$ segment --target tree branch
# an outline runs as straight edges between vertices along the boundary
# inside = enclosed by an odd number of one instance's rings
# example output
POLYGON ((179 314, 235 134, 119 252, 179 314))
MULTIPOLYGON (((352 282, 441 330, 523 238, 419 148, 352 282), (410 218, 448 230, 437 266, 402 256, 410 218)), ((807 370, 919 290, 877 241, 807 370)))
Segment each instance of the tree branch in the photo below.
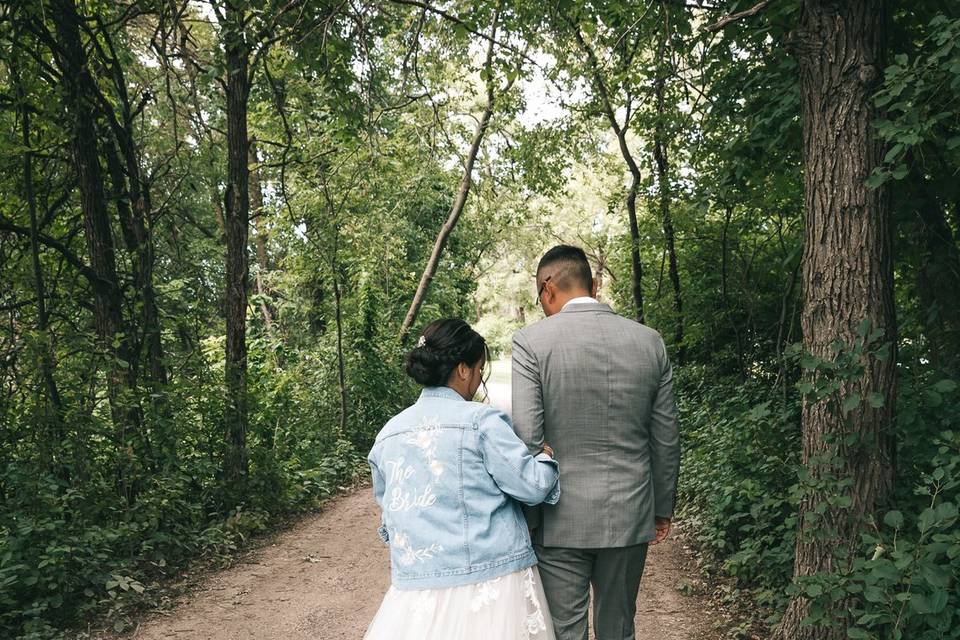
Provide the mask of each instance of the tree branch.
MULTIPOLYGON (((92 283, 100 282, 101 278, 64 244, 57 240, 44 234, 38 234, 38 242, 55 250, 59 253, 73 266, 92 283)), ((17 225, 3 218, 0 218, 0 230, 10 232, 24 237, 28 237, 32 234, 30 228, 17 225)))
POLYGON ((704 31, 712 33, 722 29, 732 23, 758 14, 765 10, 774 0, 763 0, 749 9, 733 14, 729 15, 715 23, 704 28, 704 31))
POLYGON ((467 23, 461 18, 429 4, 418 0, 389 0, 394 3, 398 4, 418 7, 441 17, 449 21, 462 26, 468 32, 502 48, 510 51, 518 55, 522 58, 536 65, 536 61, 529 57, 526 52, 518 49, 478 30, 467 23))

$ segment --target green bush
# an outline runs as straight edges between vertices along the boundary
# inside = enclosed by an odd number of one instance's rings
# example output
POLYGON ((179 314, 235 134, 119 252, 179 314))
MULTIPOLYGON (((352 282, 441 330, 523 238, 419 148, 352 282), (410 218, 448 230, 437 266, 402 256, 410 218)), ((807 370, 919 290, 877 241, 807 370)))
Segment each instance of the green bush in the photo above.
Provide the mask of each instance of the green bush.
POLYGON ((863 522, 862 545, 852 557, 839 559, 835 573, 806 576, 792 583, 797 506, 805 487, 803 469, 799 464, 799 397, 762 383, 712 380, 706 371, 686 370, 678 376, 684 452, 679 493, 680 512, 701 554, 722 574, 732 578, 740 600, 746 597, 758 622, 775 623, 791 595, 800 591, 812 602, 809 623, 830 625, 829 610, 839 604, 854 614, 855 625, 846 630, 848 637, 878 640, 936 640, 960 638, 960 528, 957 523, 960 500, 960 433, 950 428, 960 420, 960 406, 956 401, 958 385, 934 371, 901 368, 897 420, 898 452, 896 489, 879 522, 863 522))
POLYGON ((683 457, 678 500, 683 518, 700 549, 725 574, 733 577, 738 588, 749 591, 754 602, 771 607, 782 603, 784 586, 792 574, 796 519, 796 506, 792 496, 796 476, 794 470, 799 460, 798 406, 795 399, 785 406, 767 399, 777 392, 759 383, 746 384, 707 382, 707 373, 688 370, 677 377, 682 420, 683 457))

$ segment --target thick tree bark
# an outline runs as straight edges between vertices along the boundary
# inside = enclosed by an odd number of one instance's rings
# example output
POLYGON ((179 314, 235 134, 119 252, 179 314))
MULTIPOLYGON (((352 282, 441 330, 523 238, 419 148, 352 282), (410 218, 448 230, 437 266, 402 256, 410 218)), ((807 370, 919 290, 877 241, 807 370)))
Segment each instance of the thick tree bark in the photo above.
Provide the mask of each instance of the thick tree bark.
MULTIPOLYGON (((400 337, 401 342, 405 341, 416 320, 439 264, 440 259, 448 241, 463 211, 472 183, 472 174, 478 152, 487 130, 494 110, 495 98, 493 71, 494 44, 499 20, 499 10, 494 15, 484 66, 486 73, 486 99, 483 112, 477 124, 464 166, 456 197, 448 215, 437 237, 413 299, 401 326, 400 337)), ((513 80, 509 80, 502 92, 506 92, 512 86, 513 80)))
POLYGON ((136 395, 137 384, 131 341, 132 330, 124 326, 122 315, 122 296, 116 269, 115 251, 106 204, 104 184, 99 158, 99 147, 94 118, 96 86, 90 73, 87 56, 80 39, 80 18, 73 0, 52 0, 50 15, 54 22, 59 46, 55 50, 65 88, 65 100, 72 127, 72 142, 80 189, 86 241, 93 275, 93 304, 96 330, 102 347, 108 358, 107 380, 108 398, 115 430, 116 447, 122 456, 118 471, 118 488, 130 503, 135 499, 136 490, 130 478, 132 462, 131 453, 139 443, 142 419, 136 395))
POLYGON ((225 405, 226 453, 224 461, 224 475, 228 484, 238 489, 249 471, 246 438, 248 422, 247 399, 247 371, 246 316, 249 272, 248 261, 249 191, 249 147, 247 111, 250 86, 249 65, 250 51, 244 35, 244 10, 227 1, 224 8, 225 21, 222 25, 226 58, 227 143, 228 169, 224 211, 226 238, 226 359, 225 366, 226 400, 225 405))
MULTIPOLYGON (((832 343, 854 344, 862 321, 879 330, 895 352, 895 327, 889 205, 884 189, 870 190, 864 184, 881 157, 881 146, 874 129, 875 109, 871 97, 883 70, 886 9, 884 0, 828 1, 804 0, 795 40, 800 65, 805 193, 804 309, 802 316, 805 349, 816 358, 832 359, 832 343)), ((886 402, 877 410, 863 402, 844 416, 825 402, 805 401, 802 413, 802 460, 814 480, 830 474, 849 481, 849 509, 832 505, 818 518, 815 510, 826 505, 829 489, 812 491, 801 502, 795 564, 795 577, 834 572, 844 556, 851 557, 859 545, 859 527, 892 490, 894 453, 891 429, 895 389, 895 353, 884 359, 865 357, 863 378, 843 384, 841 398, 878 393, 886 402), (822 460, 833 452, 836 456, 832 464, 822 460)), ((832 628, 802 624, 810 609, 805 597, 793 598, 775 635, 778 640, 837 640, 844 638, 848 608, 840 604, 827 612, 838 626, 832 628)))

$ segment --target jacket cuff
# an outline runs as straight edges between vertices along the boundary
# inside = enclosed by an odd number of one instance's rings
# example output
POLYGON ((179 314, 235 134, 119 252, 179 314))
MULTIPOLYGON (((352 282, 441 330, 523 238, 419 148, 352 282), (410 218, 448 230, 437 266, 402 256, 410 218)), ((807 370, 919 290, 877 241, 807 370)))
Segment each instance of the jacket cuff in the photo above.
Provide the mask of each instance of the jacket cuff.
POLYGON ((558 476, 552 490, 544 500, 543 503, 553 505, 559 501, 560 496, 559 465, 557 461, 545 453, 542 452, 533 457, 538 462, 542 462, 550 464, 557 472, 558 476))

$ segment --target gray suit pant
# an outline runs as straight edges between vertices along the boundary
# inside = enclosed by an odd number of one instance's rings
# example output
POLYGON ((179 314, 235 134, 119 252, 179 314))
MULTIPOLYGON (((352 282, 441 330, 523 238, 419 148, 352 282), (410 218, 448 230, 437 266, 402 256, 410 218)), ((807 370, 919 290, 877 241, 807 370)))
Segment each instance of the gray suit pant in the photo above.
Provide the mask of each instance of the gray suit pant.
POLYGON ((601 549, 574 549, 534 545, 539 562, 538 567, 554 626, 557 640, 588 640, 588 611, 590 587, 594 590, 593 623, 596 640, 635 640, 634 619, 640 582, 646 559, 648 543, 626 547, 601 549))

